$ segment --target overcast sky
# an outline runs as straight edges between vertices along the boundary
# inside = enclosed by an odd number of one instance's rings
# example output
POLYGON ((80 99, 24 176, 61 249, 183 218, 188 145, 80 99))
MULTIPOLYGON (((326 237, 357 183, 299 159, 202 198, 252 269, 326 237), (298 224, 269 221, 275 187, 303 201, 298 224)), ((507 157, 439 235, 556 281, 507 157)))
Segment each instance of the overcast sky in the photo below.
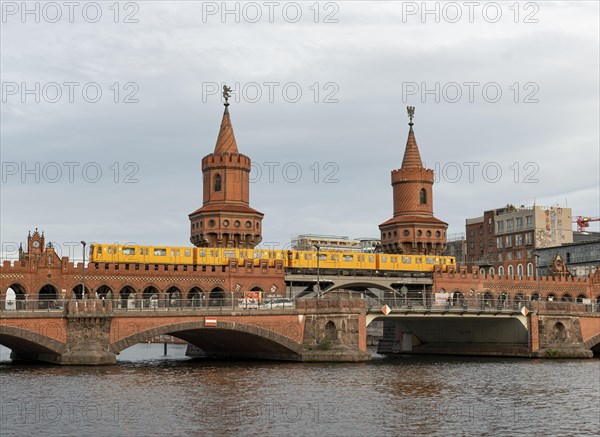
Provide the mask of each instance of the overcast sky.
POLYGON ((190 245, 188 214, 202 205, 201 158, 213 151, 223 111, 219 88, 225 82, 234 89, 230 110, 239 150, 253 159, 251 206, 264 213, 263 243, 286 245, 293 234, 308 233, 379 237, 378 225, 392 217, 390 171, 400 167, 408 131, 406 105, 416 106, 415 131, 423 162, 435 170, 434 215, 449 223, 449 234, 464 232, 465 219, 504 205, 559 205, 573 208, 573 214, 600 217, 599 60, 599 2, 501 2, 497 3, 429 2, 425 12, 422 2, 330 2, 228 3, 225 11, 221 2, 176 2, 140 1, 118 4, 81 2, 72 8, 64 3, 28 3, 28 13, 21 2, 3 2, 1 29, 1 153, 2 169, 0 236, 5 256, 37 226, 66 255, 74 256, 71 242, 134 242, 140 244, 190 245))

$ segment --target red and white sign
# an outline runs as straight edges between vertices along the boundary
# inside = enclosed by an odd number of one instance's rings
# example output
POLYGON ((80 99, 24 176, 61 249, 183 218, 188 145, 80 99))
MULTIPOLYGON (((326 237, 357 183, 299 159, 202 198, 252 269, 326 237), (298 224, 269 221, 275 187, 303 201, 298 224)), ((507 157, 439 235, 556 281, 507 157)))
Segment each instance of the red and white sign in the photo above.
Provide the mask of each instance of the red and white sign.
POLYGON ((524 306, 521 310, 521 313, 525 316, 527 316, 528 315, 530 311, 524 306))
POLYGON ((391 311, 391 309, 388 305, 384 305, 381 309, 381 312, 385 315, 387 316, 391 311))
POLYGON ((206 317, 205 320, 205 326, 208 327, 216 327, 217 325, 217 320, 216 318, 212 318, 206 317))

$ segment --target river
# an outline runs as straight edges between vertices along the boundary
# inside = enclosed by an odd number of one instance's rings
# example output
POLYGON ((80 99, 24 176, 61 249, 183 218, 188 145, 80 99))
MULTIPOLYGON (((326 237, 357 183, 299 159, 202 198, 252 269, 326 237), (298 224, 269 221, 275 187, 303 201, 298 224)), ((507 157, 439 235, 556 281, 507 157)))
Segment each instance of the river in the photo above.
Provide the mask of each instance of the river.
POLYGON ((0 436, 60 436, 65 435, 134 436, 256 435, 265 436, 318 436, 472 435, 507 436, 521 435, 596 435, 600 426, 600 360, 539 360, 434 356, 385 358, 375 354, 372 362, 353 364, 314 364, 246 361, 194 360, 185 358, 185 345, 169 345, 166 357, 161 344, 143 344, 127 349, 119 355, 117 365, 104 367, 66 367, 43 365, 14 365, 10 363, 8 348, 0 347, 0 436))

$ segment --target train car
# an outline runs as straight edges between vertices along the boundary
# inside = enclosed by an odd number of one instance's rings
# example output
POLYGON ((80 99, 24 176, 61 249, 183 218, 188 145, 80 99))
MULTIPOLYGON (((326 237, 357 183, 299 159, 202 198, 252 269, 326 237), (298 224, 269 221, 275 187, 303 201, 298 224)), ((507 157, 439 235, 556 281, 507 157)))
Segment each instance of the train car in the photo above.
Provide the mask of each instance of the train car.
POLYGON ((171 264, 225 266, 233 259, 237 260, 239 266, 244 266, 249 259, 254 266, 259 266, 262 260, 266 260, 269 266, 274 266, 276 260, 282 260, 285 267, 301 269, 322 269, 324 273, 328 271, 354 271, 359 272, 374 271, 393 271, 432 272, 436 265, 440 265, 443 271, 447 271, 449 267, 456 268, 456 262, 454 257, 415 255, 362 253, 356 252, 324 251, 307 251, 251 249, 214 248, 159 246, 145 246, 110 244, 91 244, 90 249, 90 262, 105 263, 171 264))
POLYGON ((105 263, 127 263, 150 264, 195 264, 193 248, 187 247, 157 246, 143 246, 110 244, 93 244, 90 248, 90 262, 105 263))

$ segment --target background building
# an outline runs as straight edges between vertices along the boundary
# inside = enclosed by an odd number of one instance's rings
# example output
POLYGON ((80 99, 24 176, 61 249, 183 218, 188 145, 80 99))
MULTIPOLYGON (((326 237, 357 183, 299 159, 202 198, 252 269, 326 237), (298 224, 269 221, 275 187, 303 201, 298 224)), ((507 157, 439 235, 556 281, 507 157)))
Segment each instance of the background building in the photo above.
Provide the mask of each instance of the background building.
POLYGON ((570 208, 534 206, 530 207, 507 205, 506 207, 485 211, 483 216, 466 220, 467 264, 477 266, 486 273, 503 275, 534 276, 535 258, 534 254, 537 249, 559 246, 573 242, 572 217, 570 208))
POLYGON ((538 263, 541 276, 552 275, 556 269, 554 265, 558 255, 572 276, 583 278, 595 273, 596 269, 600 268, 600 240, 595 241, 591 241, 567 244, 561 246, 538 249, 539 258, 538 263))
POLYGON ((446 248, 443 252, 443 256, 455 256, 457 265, 466 265, 466 259, 467 253, 466 248, 467 244, 465 234, 463 233, 456 234, 452 234, 448 236, 448 240, 446 244, 446 248))
POLYGON ((340 251, 361 252, 361 241, 351 239, 345 236, 321 235, 317 234, 302 234, 295 236, 292 240, 292 250, 309 251, 317 250, 315 246, 319 246, 320 250, 327 251, 340 251))

